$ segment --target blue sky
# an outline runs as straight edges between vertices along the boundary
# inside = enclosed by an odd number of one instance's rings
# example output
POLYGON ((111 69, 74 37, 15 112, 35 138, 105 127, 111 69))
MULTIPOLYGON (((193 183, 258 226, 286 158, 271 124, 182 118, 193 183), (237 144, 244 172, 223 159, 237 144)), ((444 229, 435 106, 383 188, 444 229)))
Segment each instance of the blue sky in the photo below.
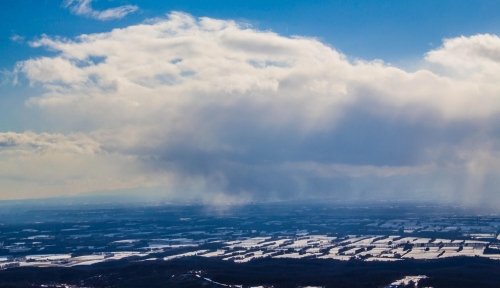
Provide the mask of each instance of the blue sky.
POLYGON ((419 57, 430 48, 438 46, 443 38, 480 33, 489 33, 498 34, 500 30, 500 20, 498 16, 500 5, 499 1, 462 1, 444 0, 396 1, 392 0, 370 1, 280 1, 276 0, 268 1, 257 0, 251 1, 236 0, 204 1, 191 0, 175 1, 93 1, 94 8, 107 8, 127 4, 139 5, 141 10, 120 20, 103 22, 73 15, 62 7, 61 1, 54 0, 48 1, 6 1, 0 11, 0 18, 2 22, 0 29, 0 52, 3 56, 0 60, 0 67, 8 68, 18 61, 41 52, 11 41, 12 35, 20 35, 29 40, 44 34, 71 37, 86 33, 102 32, 140 22, 150 18, 162 16, 171 11, 182 11, 198 16, 206 16, 225 19, 234 19, 247 22, 263 30, 271 30, 286 35, 299 35, 317 37, 326 43, 333 45, 348 55, 368 59, 378 58, 397 63, 402 59, 419 57))
POLYGON ((53 0, 49 1, 8 1, 0 10, 0 68, 2 75, 0 96, 0 199, 35 198, 115 191, 148 191, 159 198, 225 204, 286 199, 386 199, 439 201, 475 205, 497 203, 500 174, 500 80, 500 20, 497 16, 499 1, 191 1, 53 0))

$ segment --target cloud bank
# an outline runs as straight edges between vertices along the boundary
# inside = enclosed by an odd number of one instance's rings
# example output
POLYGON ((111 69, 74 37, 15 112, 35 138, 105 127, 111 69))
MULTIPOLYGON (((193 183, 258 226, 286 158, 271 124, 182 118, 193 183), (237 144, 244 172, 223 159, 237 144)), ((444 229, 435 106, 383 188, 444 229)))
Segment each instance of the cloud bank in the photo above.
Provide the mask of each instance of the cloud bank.
POLYGON ((63 5, 70 10, 73 14, 90 18, 97 20, 104 21, 114 20, 123 18, 128 15, 135 12, 140 8, 134 5, 125 5, 113 8, 106 9, 101 11, 93 9, 92 4, 92 0, 66 0, 63 5))
POLYGON ((7 170, 16 154, 27 155, 25 165, 38 164, 28 172, 19 161, 19 170, 13 170, 1 189, 34 196, 38 181, 46 181, 41 166, 69 155, 74 161, 60 161, 51 166, 54 172, 48 189, 40 195, 150 187, 168 199, 185 199, 210 203, 232 203, 288 199, 340 199, 432 201, 494 206, 499 204, 500 154, 499 145, 500 117, 500 37, 487 34, 445 39, 442 46, 425 54, 417 70, 410 71, 379 61, 354 60, 316 39, 304 37, 285 37, 269 31, 260 31, 233 21, 194 17, 181 13, 172 13, 165 18, 103 33, 82 35, 74 39, 44 36, 30 44, 34 47, 55 51, 52 56, 28 59, 17 64, 16 73, 45 91, 27 102, 30 109, 38 109, 60 134, 0 133, 0 169, 7 170), (68 183, 67 170, 91 184, 68 183))

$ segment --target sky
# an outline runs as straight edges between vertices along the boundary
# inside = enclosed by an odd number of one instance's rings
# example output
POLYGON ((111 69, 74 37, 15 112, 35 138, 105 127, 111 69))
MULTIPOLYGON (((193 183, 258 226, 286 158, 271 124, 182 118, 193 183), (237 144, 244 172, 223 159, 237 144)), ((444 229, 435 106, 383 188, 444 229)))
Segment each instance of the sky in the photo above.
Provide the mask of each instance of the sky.
POLYGON ((500 21, 497 16, 500 6, 499 1, 222 1, 47 0, 43 1, 9 1, 1 4, 0 17, 0 200, 64 197, 78 195, 133 195, 151 199, 221 205, 290 200, 409 201, 456 204, 493 209, 500 207, 500 21))

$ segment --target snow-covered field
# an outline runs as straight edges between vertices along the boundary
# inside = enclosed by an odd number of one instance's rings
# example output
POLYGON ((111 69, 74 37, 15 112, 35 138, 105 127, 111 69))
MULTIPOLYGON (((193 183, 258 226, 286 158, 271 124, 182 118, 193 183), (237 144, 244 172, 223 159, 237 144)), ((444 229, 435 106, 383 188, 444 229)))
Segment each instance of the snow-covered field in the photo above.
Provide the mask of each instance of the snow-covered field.
MULTIPOLYGON (((160 261, 168 261, 180 258, 196 256, 207 257, 214 257, 237 263, 243 263, 262 258, 291 258, 295 259, 310 258, 343 260, 344 261, 354 259, 365 261, 398 261, 406 259, 434 259, 463 256, 470 257, 484 257, 500 261, 500 254, 484 254, 486 248, 490 245, 495 248, 498 244, 480 240, 470 239, 466 240, 456 239, 390 236, 376 235, 349 235, 341 237, 329 235, 308 235, 305 231, 299 234, 284 236, 244 237, 240 236, 230 241, 214 238, 204 242, 186 238, 164 239, 154 239, 148 242, 145 247, 138 247, 136 251, 125 251, 92 253, 88 255, 56 254, 47 254, 31 255, 13 258, 4 256, 0 257, 0 269, 5 269, 14 265, 42 267, 91 265, 103 262, 135 257, 137 261, 153 260, 160 261), (204 245, 208 243, 217 247, 207 249, 204 245), (168 251, 175 251, 168 256, 160 255, 168 251), (182 252, 176 254, 177 249, 182 252)), ((124 239, 110 242, 114 244, 138 244, 141 240, 129 239, 124 239)))

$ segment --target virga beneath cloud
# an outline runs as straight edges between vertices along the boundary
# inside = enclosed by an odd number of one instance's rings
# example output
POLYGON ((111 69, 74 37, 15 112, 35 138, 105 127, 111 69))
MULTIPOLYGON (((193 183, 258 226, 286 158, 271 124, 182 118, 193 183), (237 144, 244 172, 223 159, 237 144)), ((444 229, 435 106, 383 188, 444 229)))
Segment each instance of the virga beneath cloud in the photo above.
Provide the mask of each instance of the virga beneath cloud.
MULTIPOLYGON (((155 187, 169 198, 197 199, 203 202, 230 203, 257 200, 330 197, 344 199, 379 199, 443 201, 471 204, 498 204, 500 165, 499 135, 500 89, 500 37, 488 34, 446 39, 442 46, 425 54, 417 70, 409 71, 380 61, 352 60, 333 48, 313 38, 301 37, 285 37, 269 31, 260 31, 233 21, 194 17, 181 13, 171 13, 168 17, 98 34, 86 34, 73 39, 44 36, 30 43, 34 47, 55 51, 54 55, 24 60, 15 67, 18 76, 45 91, 27 102, 31 109, 39 109, 47 118, 59 119, 60 127, 51 127, 52 131, 66 131, 97 143, 99 150, 90 152, 97 161, 103 161, 112 172, 107 182, 91 172, 98 163, 81 161, 79 168, 80 177, 94 184, 85 186, 78 182, 63 189, 53 189, 59 194, 107 189, 155 187)), ((14 151, 31 154, 33 161, 24 165, 40 165, 24 174, 22 166, 0 189, 11 190, 21 183, 14 180, 20 175, 34 181, 23 183, 19 194, 26 197, 47 196, 50 189, 37 195, 37 180, 48 156, 31 144, 12 151, 12 145, 0 145, 0 169, 12 164, 8 158, 14 151)), ((52 146, 68 146, 65 138, 54 137, 52 146)), ((28 132, 14 137, 38 138, 42 136, 28 132)), ((52 179, 52 189, 65 180, 61 172, 61 179, 52 179)), ((59 163, 53 170, 67 171, 67 164, 59 163)), ((53 157, 65 152, 55 149, 53 157)))

